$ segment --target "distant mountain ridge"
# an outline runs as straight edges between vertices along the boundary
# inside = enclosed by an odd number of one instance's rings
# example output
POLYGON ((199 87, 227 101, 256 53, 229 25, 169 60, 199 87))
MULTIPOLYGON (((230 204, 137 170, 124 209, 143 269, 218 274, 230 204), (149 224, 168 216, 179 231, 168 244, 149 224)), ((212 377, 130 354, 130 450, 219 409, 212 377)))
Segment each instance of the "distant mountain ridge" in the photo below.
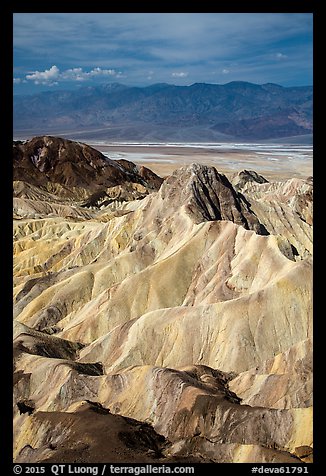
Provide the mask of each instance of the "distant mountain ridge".
POLYGON ((145 87, 134 87, 116 83, 110 83, 95 87, 84 87, 74 91, 50 91, 28 96, 14 96, 14 134, 29 131, 34 134, 82 133, 83 137, 134 140, 191 140, 201 141, 212 140, 262 140, 311 134, 313 127, 312 115, 313 103, 313 93, 312 86, 286 87, 271 83, 261 85, 240 81, 234 81, 223 85, 202 83, 195 83, 189 86, 177 86, 164 83, 155 84, 145 87))

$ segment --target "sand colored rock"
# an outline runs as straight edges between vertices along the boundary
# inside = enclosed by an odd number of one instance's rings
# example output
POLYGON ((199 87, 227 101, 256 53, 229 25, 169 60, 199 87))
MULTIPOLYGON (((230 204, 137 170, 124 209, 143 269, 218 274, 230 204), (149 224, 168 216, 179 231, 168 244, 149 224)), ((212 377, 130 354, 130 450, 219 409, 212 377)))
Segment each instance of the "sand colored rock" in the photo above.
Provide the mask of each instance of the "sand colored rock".
POLYGON ((235 176, 232 181, 250 202, 251 209, 270 234, 278 234, 286 238, 294 248, 295 254, 300 258, 308 256, 312 254, 312 245, 313 237, 312 233, 313 213, 313 183, 312 178, 307 178, 306 180, 295 178, 282 182, 275 182, 267 183, 260 180, 261 184, 244 174, 239 180, 241 173, 239 176, 235 176))
MULTIPOLYGON (((105 195, 79 195, 78 201, 73 200, 73 187, 69 199, 52 189, 20 179, 15 184, 14 259, 15 457, 17 461, 52 461, 56 454, 68 460, 81 453, 62 453, 61 440, 56 448, 55 421, 62 421, 73 449, 80 431, 80 415, 86 411, 88 420, 93 411, 84 405, 87 400, 110 409, 110 418, 119 415, 148 423, 169 442, 162 452, 162 458, 194 457, 219 462, 297 462, 311 460, 312 434, 312 205, 312 181, 266 182, 256 174, 242 174, 236 185, 213 168, 195 164, 177 171, 165 181, 158 191, 141 189, 144 185, 111 184, 111 192, 105 195), (131 200, 134 189, 147 196, 131 200)), ((87 462, 95 455, 100 442, 91 436, 87 462)), ((145 181, 154 177, 145 170, 139 172, 145 181)), ((135 172, 131 164, 120 164, 130 174, 135 172)))
POLYGON ((233 391, 242 399, 242 403, 248 404, 252 406, 262 406, 272 408, 296 408, 312 406, 312 395, 313 391, 312 372, 312 343, 311 339, 307 339, 296 344, 288 350, 277 355, 272 359, 265 361, 261 367, 256 367, 246 372, 241 373, 229 383, 229 387, 233 391))
MULTIPOLYGON (((25 375, 29 377, 29 385, 24 384, 24 389, 29 388, 24 397, 24 401, 32 402, 37 411, 50 412, 55 411, 73 413, 84 407, 84 399, 96 401, 116 414, 128 416, 150 423, 158 433, 165 435, 172 444, 165 452, 167 456, 176 454, 181 455, 198 454, 217 462, 225 461, 224 449, 229 447, 229 453, 242 462, 248 461, 249 456, 245 451, 235 452, 241 447, 258 446, 264 456, 262 461, 268 461, 272 454, 265 454, 263 448, 273 448, 272 455, 276 461, 282 461, 282 455, 287 456, 283 462, 290 461, 297 446, 312 446, 311 417, 311 408, 301 409, 277 410, 240 404, 240 399, 229 389, 228 382, 232 379, 232 375, 203 366, 192 366, 177 370, 159 367, 143 366, 127 368, 120 372, 99 375, 66 359, 40 357, 24 354, 18 360, 18 365, 24 367, 25 375), (302 433, 302 422, 305 426, 302 433)), ((22 424, 29 425, 29 415, 19 414, 16 409, 15 426, 19 428, 16 453, 21 453, 23 443, 26 443, 26 438, 20 436, 22 424)), ((40 443, 35 435, 32 447, 37 447, 40 443)), ((18 385, 23 377, 16 368, 18 385)), ((19 396, 22 402, 22 396, 20 391, 19 396)))

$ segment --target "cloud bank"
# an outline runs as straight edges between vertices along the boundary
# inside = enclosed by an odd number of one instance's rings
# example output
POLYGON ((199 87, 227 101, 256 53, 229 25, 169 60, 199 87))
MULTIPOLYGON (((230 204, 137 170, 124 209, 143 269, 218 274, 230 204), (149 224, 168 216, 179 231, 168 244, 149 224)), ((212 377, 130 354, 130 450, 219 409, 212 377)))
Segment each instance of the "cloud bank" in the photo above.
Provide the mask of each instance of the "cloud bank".
MULTIPOLYGON (((123 76, 122 71, 117 71, 113 69, 102 69, 99 67, 94 68, 90 71, 85 71, 80 67, 72 68, 62 71, 55 65, 47 70, 41 71, 35 71, 25 76, 25 81, 31 81, 38 86, 39 84, 52 86, 56 85, 60 82, 65 81, 84 81, 88 80, 92 78, 105 77, 109 76, 110 77, 122 78, 123 76)), ((20 78, 14 78, 14 83, 18 84, 23 80, 20 78)))

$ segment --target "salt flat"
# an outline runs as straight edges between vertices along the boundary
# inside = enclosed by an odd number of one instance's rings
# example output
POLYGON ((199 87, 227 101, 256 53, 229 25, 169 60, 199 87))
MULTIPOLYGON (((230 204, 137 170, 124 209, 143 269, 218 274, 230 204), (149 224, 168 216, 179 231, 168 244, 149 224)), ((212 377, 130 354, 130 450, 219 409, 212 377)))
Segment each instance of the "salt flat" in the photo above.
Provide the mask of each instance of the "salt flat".
POLYGON ((219 172, 230 174, 245 169, 254 170, 263 175, 268 179, 287 180, 294 177, 303 178, 313 175, 313 149, 311 145, 254 144, 220 143, 161 143, 113 142, 97 141, 90 145, 112 159, 125 159, 150 168, 161 176, 169 175, 175 170, 181 167, 195 162, 216 167, 219 172))

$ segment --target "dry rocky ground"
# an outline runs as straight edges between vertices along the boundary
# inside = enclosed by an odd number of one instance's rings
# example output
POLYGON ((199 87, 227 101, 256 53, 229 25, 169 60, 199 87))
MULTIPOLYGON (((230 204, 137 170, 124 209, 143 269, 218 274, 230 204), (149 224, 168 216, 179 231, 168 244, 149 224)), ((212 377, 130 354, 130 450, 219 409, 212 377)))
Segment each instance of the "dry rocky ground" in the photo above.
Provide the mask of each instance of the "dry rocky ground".
POLYGON ((99 152, 85 145, 51 137, 42 137, 14 145, 14 458, 16 462, 191 462, 312 462, 312 177, 295 178, 284 181, 269 181, 252 171, 245 170, 228 177, 211 166, 192 164, 180 168, 163 181, 149 170, 126 161, 106 161, 99 152))

